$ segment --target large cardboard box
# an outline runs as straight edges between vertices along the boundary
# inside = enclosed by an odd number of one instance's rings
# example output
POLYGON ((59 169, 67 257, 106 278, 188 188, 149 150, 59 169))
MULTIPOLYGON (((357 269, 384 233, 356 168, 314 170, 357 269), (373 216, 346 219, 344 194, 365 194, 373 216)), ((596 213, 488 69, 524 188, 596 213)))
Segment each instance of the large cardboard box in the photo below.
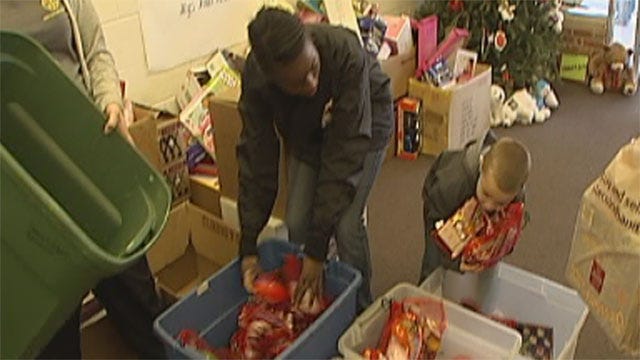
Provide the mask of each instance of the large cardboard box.
POLYGON ((163 173, 172 191, 172 202, 174 206, 188 199, 189 195, 189 186, 188 171, 186 161, 186 139, 184 130, 180 125, 178 118, 174 115, 145 106, 136 104, 133 109, 134 113, 134 122, 129 126, 129 131, 137 148, 150 163, 159 171, 163 173))
POLYGON ((379 61, 383 72, 390 78, 391 84, 391 90, 394 99, 397 99, 407 94, 409 79, 414 75, 416 67, 416 48, 411 46, 410 51, 400 54, 392 56, 387 59, 379 61))
MULTIPOLYGON (((237 200, 239 192, 238 165, 236 153, 236 149, 242 128, 242 121, 241 116, 238 110, 238 102, 240 95, 240 90, 235 88, 216 95, 210 103, 210 110, 214 125, 214 133, 221 195, 225 197, 237 200)), ((287 172, 284 147, 281 146, 281 154, 278 193, 272 214, 280 218, 284 218, 286 207, 286 176, 287 172)))
POLYGON ((197 286, 201 286, 208 278, 223 266, 237 257, 240 239, 240 233, 215 216, 188 202, 184 202, 172 209, 164 230, 152 248, 148 251, 147 256, 150 268, 156 277, 158 286, 164 294, 174 301, 181 298, 197 286))
POLYGON ((413 78, 409 82, 409 96, 422 99, 422 117, 423 133, 422 154, 436 155, 444 150, 462 148, 467 142, 480 136, 489 129, 490 105, 491 67, 485 64, 477 64, 476 75, 468 82, 443 89, 413 78))

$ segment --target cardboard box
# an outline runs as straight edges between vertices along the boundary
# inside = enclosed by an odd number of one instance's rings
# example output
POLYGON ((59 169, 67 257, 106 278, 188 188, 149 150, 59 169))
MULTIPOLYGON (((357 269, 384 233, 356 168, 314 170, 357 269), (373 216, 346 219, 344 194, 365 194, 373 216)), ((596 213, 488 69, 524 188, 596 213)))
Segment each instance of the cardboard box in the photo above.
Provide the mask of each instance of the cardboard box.
POLYGON ((436 155, 444 150, 462 148, 467 142, 480 136, 489 129, 490 105, 491 67, 485 64, 478 64, 476 70, 476 76, 463 84, 453 86, 446 89, 439 88, 416 79, 409 79, 409 96, 421 99, 422 103, 422 114, 423 134, 422 153, 436 155))
POLYGON ((410 78, 414 75, 416 67, 416 51, 415 47, 411 47, 409 51, 403 54, 395 55, 380 61, 380 63, 382 70, 391 80, 391 85, 390 83, 392 94, 394 99, 397 99, 407 94, 408 84, 410 78))
POLYGON ((155 275, 158 286, 164 294, 174 301, 181 298, 202 283, 223 266, 237 257, 240 239, 240 234, 234 229, 215 216, 188 202, 184 202, 173 209, 170 213, 168 221, 163 232, 154 245, 147 253, 148 262, 151 270, 155 275))
POLYGON ((220 203, 220 186, 218 177, 199 175, 191 175, 190 178, 191 203, 210 213, 222 218, 222 213, 220 203))
MULTIPOLYGON (((288 230, 284 221, 277 217, 271 216, 268 221, 265 227, 259 235, 258 240, 273 238, 284 239, 288 239, 288 230)), ((239 231, 240 229, 240 223, 237 204, 235 200, 225 197, 221 197, 220 202, 222 214, 222 218, 226 224, 239 231)))
POLYGON ((163 168, 162 172, 172 192, 172 202, 173 206, 181 203, 188 199, 190 195, 190 185, 188 169, 185 161, 177 161, 163 168))
POLYGON ((188 171, 186 161, 186 150, 187 146, 185 130, 181 126, 177 117, 171 114, 142 105, 134 104, 134 121, 129 127, 129 131, 137 148, 153 167, 165 175, 166 180, 172 190, 172 202, 174 206, 187 199, 189 195, 188 171))
POLYGON ((189 210, 189 216, 191 231, 191 241, 196 252, 215 264, 222 266, 227 264, 238 256, 240 240, 240 233, 232 226, 225 221, 191 204, 189 210))
MULTIPOLYGON (((236 149, 239 139, 242 126, 242 120, 238 108, 238 102, 240 94, 240 89, 235 88, 215 96, 211 102, 210 110, 215 129, 214 134, 216 146, 216 159, 218 167, 221 195, 234 200, 238 199, 239 190, 238 167, 236 153, 236 149)), ((284 147, 281 146, 281 154, 278 193, 272 215, 282 218, 284 218, 286 207, 286 177, 287 171, 284 147)))

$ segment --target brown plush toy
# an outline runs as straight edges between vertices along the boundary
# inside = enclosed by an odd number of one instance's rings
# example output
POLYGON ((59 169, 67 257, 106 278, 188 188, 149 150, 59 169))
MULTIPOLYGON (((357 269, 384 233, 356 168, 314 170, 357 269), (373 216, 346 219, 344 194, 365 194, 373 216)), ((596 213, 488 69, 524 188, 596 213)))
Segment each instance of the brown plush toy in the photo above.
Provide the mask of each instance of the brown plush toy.
POLYGON ((588 83, 591 90, 597 94, 601 94, 606 90, 621 90, 623 94, 630 96, 636 93, 637 87, 637 79, 636 74, 633 68, 628 62, 634 50, 627 49, 622 45, 618 43, 614 43, 610 45, 606 45, 599 51, 592 54, 588 64, 588 83))

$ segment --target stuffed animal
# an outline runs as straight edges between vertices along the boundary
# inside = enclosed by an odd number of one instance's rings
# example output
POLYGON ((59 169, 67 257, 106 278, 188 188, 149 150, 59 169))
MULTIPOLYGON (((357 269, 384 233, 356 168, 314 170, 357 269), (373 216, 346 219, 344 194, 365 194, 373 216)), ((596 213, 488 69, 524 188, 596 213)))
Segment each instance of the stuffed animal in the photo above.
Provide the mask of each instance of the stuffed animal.
POLYGON ((552 0, 552 7, 549 11, 548 16, 550 25, 557 34, 562 33, 563 28, 564 14, 561 8, 564 0, 552 0))
POLYGON ((517 122, 528 126, 534 122, 545 122, 550 116, 550 110, 546 108, 539 110, 537 106, 536 101, 532 95, 525 89, 517 90, 509 99, 508 98, 502 108, 503 124, 508 127, 517 122))
POLYGON ((630 64, 630 58, 633 54, 633 50, 627 49, 622 45, 618 43, 614 43, 610 45, 606 45, 600 50, 592 54, 588 63, 588 84, 593 93, 601 94, 606 90, 621 90, 623 94, 630 96, 634 94, 637 90, 637 77, 633 68, 630 64))
POLYGON ((558 108, 559 104, 558 98, 548 82, 542 79, 535 84, 534 90, 533 88, 534 95, 538 109, 549 108, 550 110, 554 110, 558 108))
POLYGON ((498 85, 491 85, 491 111, 490 124, 492 127, 496 127, 502 125, 503 119, 502 113, 502 109, 506 96, 503 88, 498 85))

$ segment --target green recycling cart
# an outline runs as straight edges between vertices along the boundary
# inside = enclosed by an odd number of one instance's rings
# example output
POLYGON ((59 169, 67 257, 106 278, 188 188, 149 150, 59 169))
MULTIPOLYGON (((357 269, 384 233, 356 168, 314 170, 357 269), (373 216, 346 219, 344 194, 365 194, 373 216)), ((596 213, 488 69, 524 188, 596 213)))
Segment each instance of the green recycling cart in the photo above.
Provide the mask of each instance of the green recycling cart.
POLYGON ((102 278, 116 273, 140 258, 155 241, 165 224, 171 202, 169 189, 161 176, 118 133, 105 136, 102 132, 104 117, 87 95, 64 74, 44 48, 29 38, 11 32, 0 32, 1 89, 0 140, 0 286, 0 358, 19 358, 36 356, 81 301, 84 294, 102 278))

